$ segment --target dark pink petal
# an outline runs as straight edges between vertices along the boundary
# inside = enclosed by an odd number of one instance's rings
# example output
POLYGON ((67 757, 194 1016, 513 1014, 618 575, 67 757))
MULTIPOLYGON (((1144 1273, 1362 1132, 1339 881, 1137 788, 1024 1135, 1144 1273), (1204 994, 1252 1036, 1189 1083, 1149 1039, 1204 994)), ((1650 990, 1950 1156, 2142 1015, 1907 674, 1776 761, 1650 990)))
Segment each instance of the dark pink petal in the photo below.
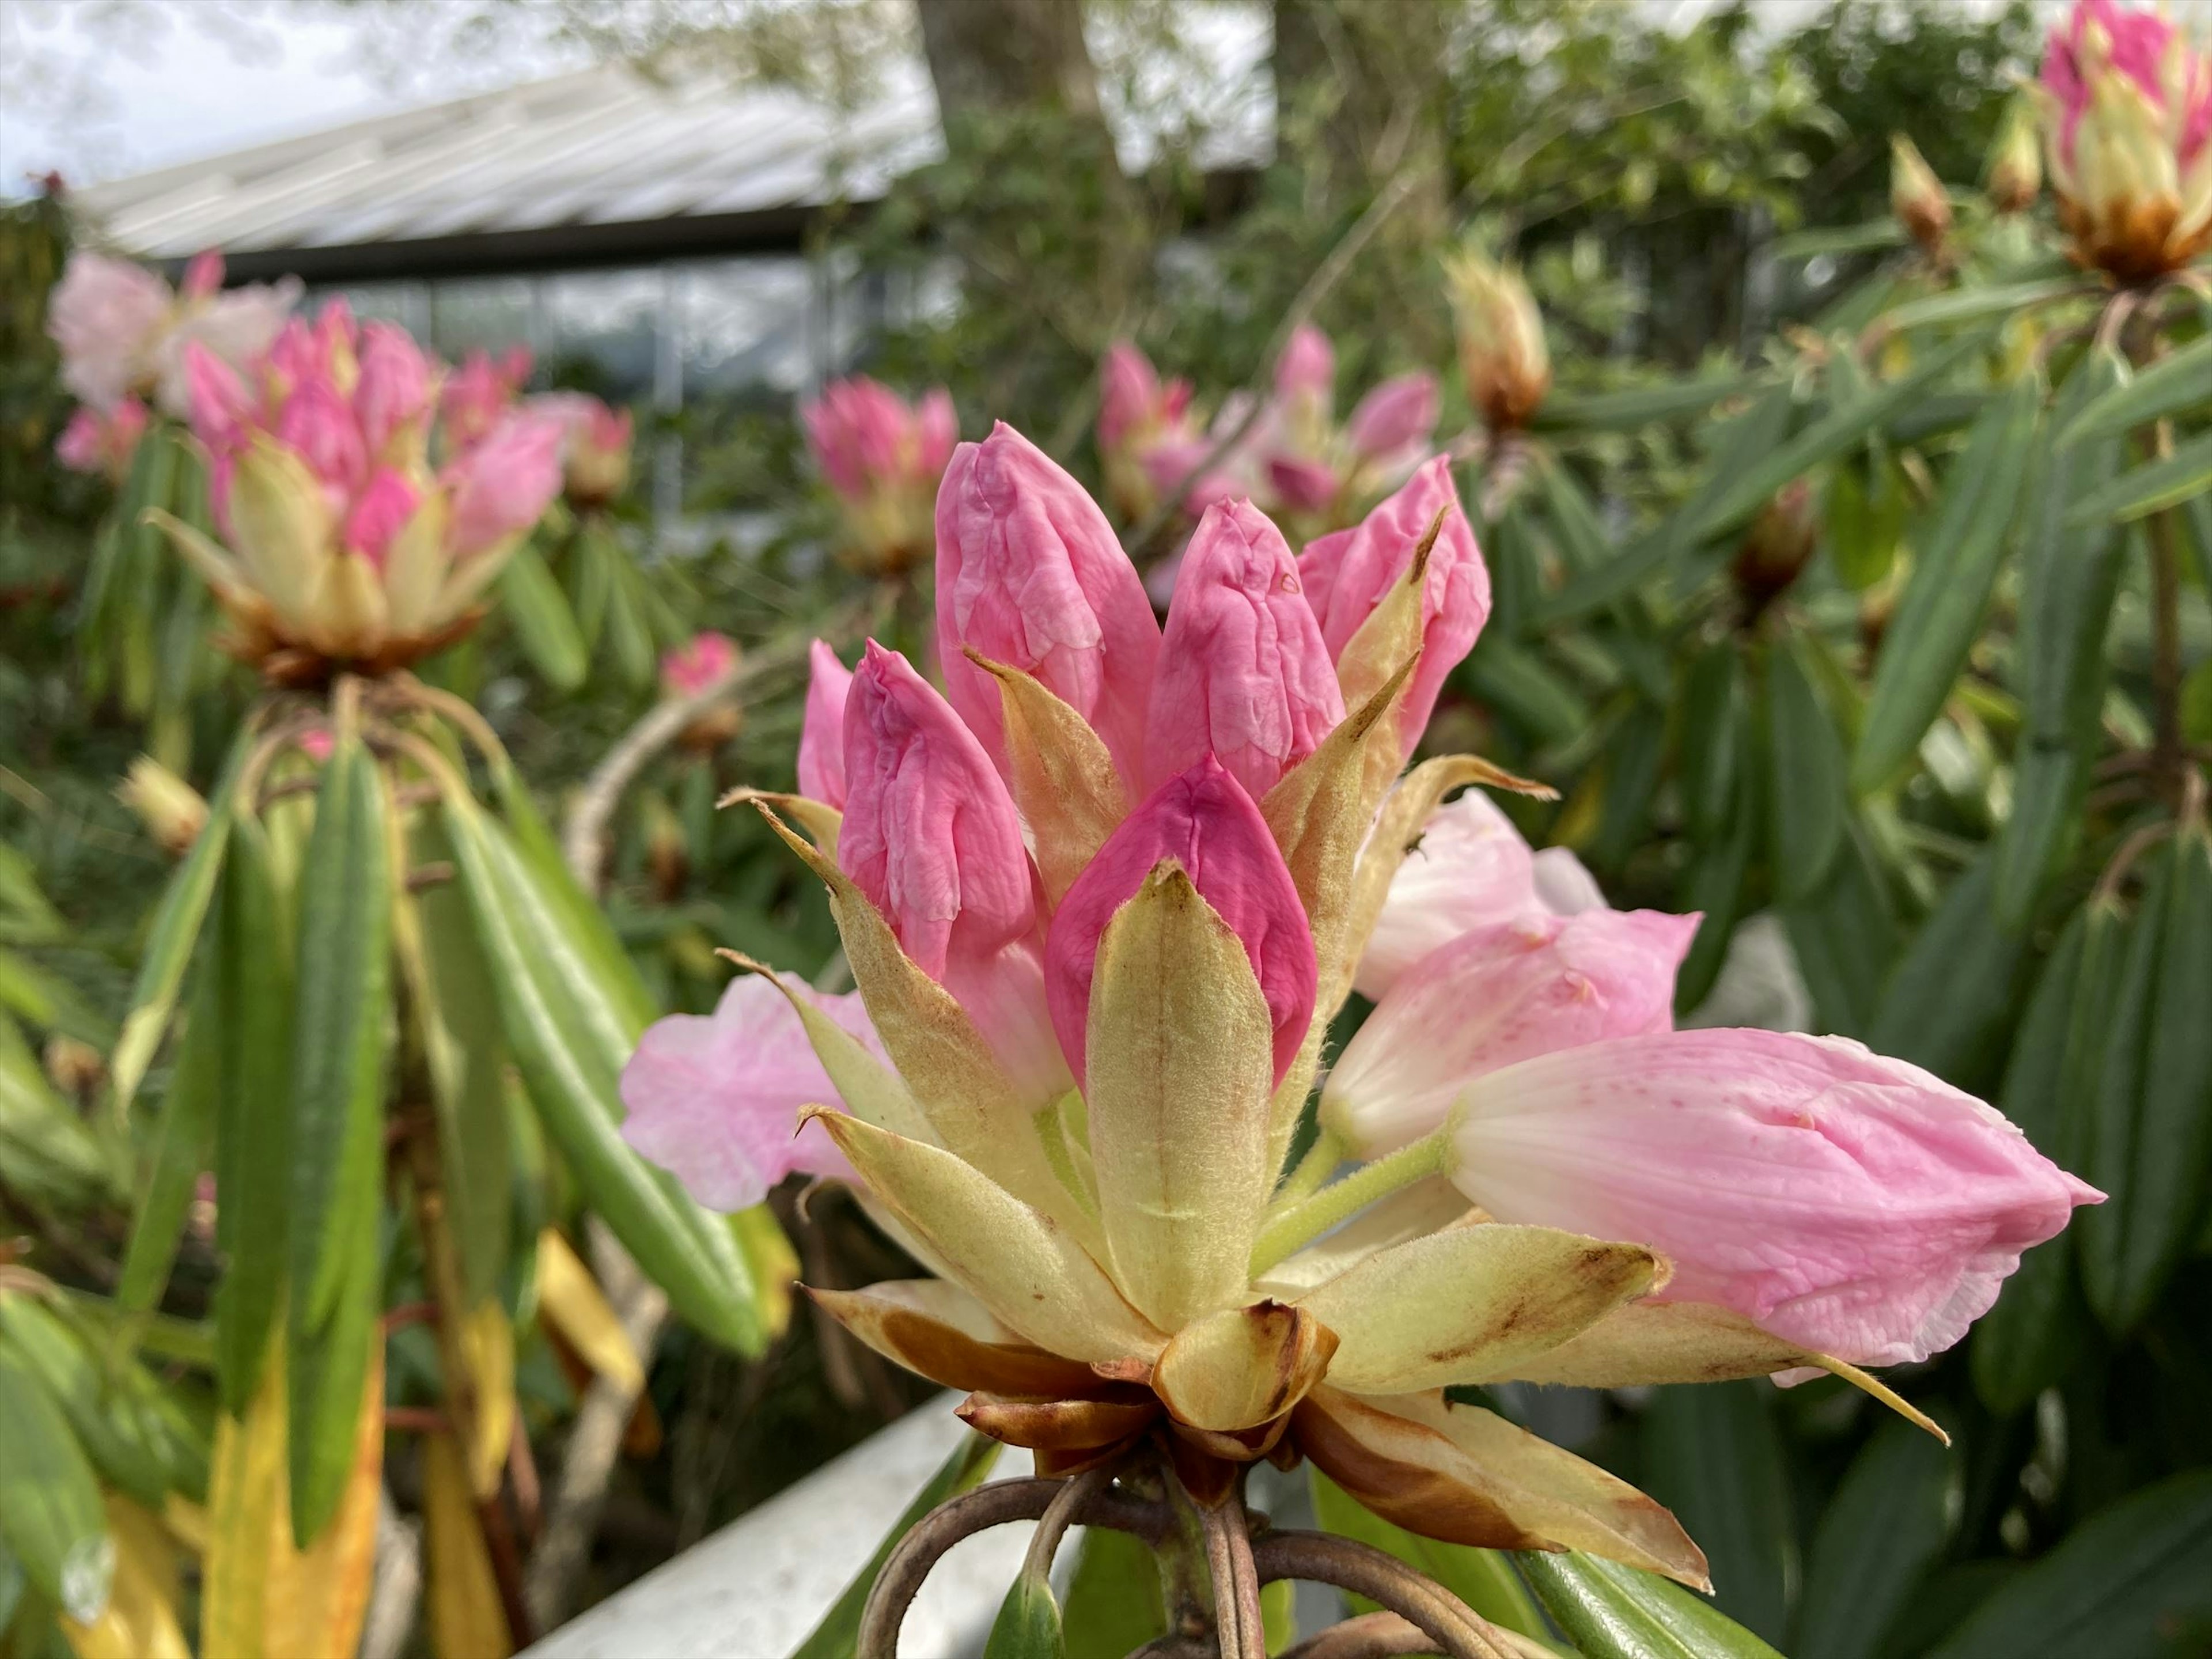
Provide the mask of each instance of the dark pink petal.
POLYGON ((846 703, 854 677, 825 641, 816 638, 810 648, 811 677, 797 757, 798 784, 801 793, 842 811, 847 798, 843 725, 846 703))

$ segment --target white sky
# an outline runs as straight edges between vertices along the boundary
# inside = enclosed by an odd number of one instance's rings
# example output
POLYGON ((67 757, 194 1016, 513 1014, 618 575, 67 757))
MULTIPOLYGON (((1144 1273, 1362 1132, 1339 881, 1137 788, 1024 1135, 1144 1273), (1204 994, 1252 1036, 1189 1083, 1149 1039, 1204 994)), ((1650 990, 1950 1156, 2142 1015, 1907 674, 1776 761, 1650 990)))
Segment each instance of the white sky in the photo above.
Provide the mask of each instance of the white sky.
POLYGON ((0 196, 20 192, 26 179, 56 168, 75 184, 93 182, 538 76, 562 67, 550 54, 535 63, 508 51, 494 60, 392 66, 363 60, 363 15, 314 0, 0 0, 0 196))

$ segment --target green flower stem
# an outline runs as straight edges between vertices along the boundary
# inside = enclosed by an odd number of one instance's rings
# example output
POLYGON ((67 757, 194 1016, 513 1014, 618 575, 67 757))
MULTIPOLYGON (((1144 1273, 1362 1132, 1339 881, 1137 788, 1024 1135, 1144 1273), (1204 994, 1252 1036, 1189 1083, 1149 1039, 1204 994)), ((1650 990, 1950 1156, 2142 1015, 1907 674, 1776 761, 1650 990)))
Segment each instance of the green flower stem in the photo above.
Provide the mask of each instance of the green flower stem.
POLYGON ((1442 1128, 1427 1137, 1356 1170, 1349 1176, 1291 1206, 1264 1224, 1252 1249, 1251 1271, 1256 1277, 1306 1243, 1374 1201, 1427 1176, 1444 1170, 1448 1144, 1442 1128))
POLYGON ((1285 1210, 1312 1195, 1341 1162, 1347 1150, 1342 1139, 1326 1126, 1321 1127, 1311 1146, 1281 1182, 1273 1204, 1279 1210, 1285 1210))

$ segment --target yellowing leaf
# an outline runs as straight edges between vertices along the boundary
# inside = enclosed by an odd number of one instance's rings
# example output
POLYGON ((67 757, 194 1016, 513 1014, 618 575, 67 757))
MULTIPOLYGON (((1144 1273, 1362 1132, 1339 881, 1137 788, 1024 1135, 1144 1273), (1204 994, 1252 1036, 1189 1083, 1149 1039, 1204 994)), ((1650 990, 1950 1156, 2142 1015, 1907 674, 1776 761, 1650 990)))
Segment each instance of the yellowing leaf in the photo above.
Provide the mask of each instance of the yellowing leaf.
POLYGON ((517 1417, 514 1370, 514 1334, 504 1309, 497 1300, 481 1303, 462 1320, 459 1335, 471 1373, 473 1413, 469 1449, 469 1466, 473 1492, 482 1499, 497 1492, 508 1454, 517 1417))
POLYGON ((126 1498, 110 1493, 105 1505, 116 1559, 106 1607, 97 1620, 83 1625, 64 1615, 58 1622, 77 1659, 191 1659, 176 1613, 177 1574, 173 1552, 159 1520, 126 1498))
POLYGON ((561 1233, 549 1227, 539 1235, 537 1261, 539 1314, 592 1369, 633 1394, 644 1389, 645 1375, 638 1356, 617 1316, 594 1279, 561 1233))
POLYGON ((425 1528, 426 1614, 432 1650, 437 1659, 504 1659, 514 1650, 461 1449, 452 1434, 438 1432, 422 1437, 422 1506, 425 1528))
POLYGON ((378 1499, 382 1480, 385 1355, 381 1329, 372 1325, 370 1352, 351 1469, 332 1521, 305 1553, 292 1549, 289 1500, 281 1496, 270 1547, 272 1570, 265 1607, 268 1659, 352 1659, 358 1644, 372 1581, 375 1550, 378 1499))

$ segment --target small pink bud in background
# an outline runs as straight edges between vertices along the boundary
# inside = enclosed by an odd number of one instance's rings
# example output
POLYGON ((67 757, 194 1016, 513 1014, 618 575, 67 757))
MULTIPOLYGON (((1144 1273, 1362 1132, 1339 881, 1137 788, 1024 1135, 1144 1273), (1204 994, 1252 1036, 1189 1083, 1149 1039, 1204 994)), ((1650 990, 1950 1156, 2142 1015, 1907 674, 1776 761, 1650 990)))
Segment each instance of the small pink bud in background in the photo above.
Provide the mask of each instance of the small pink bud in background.
POLYGON ((934 492, 957 442, 957 416, 947 391, 936 387, 911 408, 890 389, 864 375, 825 385, 820 398, 801 406, 801 420, 817 465, 838 498, 850 549, 865 568, 879 574, 902 569, 927 552, 934 492))
POLYGON ((1413 964, 1468 932, 1523 915, 1535 904, 1534 863, 1528 845, 1504 812, 1480 789, 1470 789, 1437 811, 1397 872, 1358 968, 1355 988, 1364 996, 1379 1002, 1413 964))
POLYGON ((1497 1218, 1645 1243, 1667 1254, 1674 1268, 1662 1299, 1719 1304, 1808 1348, 1863 1365, 1914 1363, 1951 1346, 1991 1304, 2023 1251, 2059 1232, 2074 1206, 2103 1196, 2045 1159, 2001 1114, 1923 1071, 1844 1039, 1723 1029, 1619 1037, 1539 1057, 1480 1076, 1462 1090, 1449 1115, 1451 1179, 1497 1218))
POLYGON ((664 697, 680 699, 698 695, 711 687, 735 665, 738 657, 738 647, 726 635, 712 631, 702 631, 683 645, 663 653, 660 665, 661 688, 664 697))
POLYGON ((1335 370, 1334 350, 1328 336, 1310 323, 1297 327, 1276 365, 1275 393, 1283 403, 1310 407, 1325 415, 1333 394, 1335 370))
POLYGON ((1267 471, 1275 502, 1287 513, 1323 513, 1337 500, 1345 481, 1335 467, 1325 461, 1277 456, 1267 460, 1267 471))
POLYGON ((560 420, 564 432, 564 490, 570 502, 580 507, 599 507, 616 498, 627 484, 630 471, 634 422, 629 410, 614 410, 599 398, 578 392, 555 392, 530 398, 527 405, 532 410, 560 420))
POLYGON ((1340 689, 1317 622, 1302 593, 1296 562, 1279 530, 1248 501, 1209 508, 1182 558, 1153 683, 1146 744, 1147 774, 1157 784, 1176 776, 1211 754, 1256 800, 1284 774, 1316 748, 1345 714, 1340 689))
POLYGON ((56 442, 55 455, 62 465, 77 471, 103 473, 112 483, 119 485, 127 478, 137 448, 149 419, 145 405, 135 398, 125 398, 104 413, 87 404, 77 408, 56 442))
POLYGON ((429 412, 433 392, 433 374, 427 357, 404 328, 374 321, 362 327, 359 379, 353 398, 364 439, 372 454, 383 455, 397 435, 426 419, 429 412))
MULTIPOLYGON (((793 1172, 851 1179, 850 1169, 818 1123, 793 1133, 801 1108, 843 1103, 811 1048, 798 1013, 775 986, 756 975, 742 975, 726 989, 712 1017, 672 1014, 649 1026, 622 1074, 623 1137, 637 1152, 676 1173, 693 1198, 710 1209, 731 1212, 758 1204, 775 1185, 793 1172)), ((880 1060, 885 1056, 857 993, 831 997, 796 984, 793 992, 857 1039, 880 1060)))
POLYGON ((506 413, 531 371, 532 361, 528 349, 518 346, 495 361, 481 349, 466 353, 460 367, 447 378, 441 396, 441 414, 450 459, 489 437, 506 413))
POLYGON ((1092 725, 1130 783, 1141 778, 1145 725, 1159 639, 1158 625, 1139 579, 1100 509, 1076 480, 1003 422, 983 443, 959 446, 946 470, 936 503, 938 653, 950 700, 996 758, 1003 760, 999 683, 964 658, 963 647, 1031 674, 1092 725))
POLYGON ((343 524, 343 543, 349 550, 362 555, 380 572, 392 542, 406 526, 419 503, 420 493, 398 469, 380 468, 354 504, 343 524))
POLYGON ((468 558, 532 527, 542 516, 560 487, 562 429, 557 422, 526 415, 510 416, 483 441, 447 470, 445 482, 453 496, 448 538, 455 559, 468 558))
POLYGON ((1474 928, 1423 957, 1400 976, 1346 1048, 1329 1073, 1321 1106, 1324 1121, 1364 1158, 1381 1158, 1442 1125, 1454 1098, 1472 1079, 1516 1061, 1607 1038, 1671 1030, 1675 972, 1698 927, 1699 917, 1596 908, 1567 918, 1536 909, 1474 928))
POLYGON ((333 735, 326 726, 316 725, 301 732, 296 740, 297 747, 312 760, 319 763, 327 763, 333 750, 333 735))
POLYGON ((1397 376, 1376 386, 1356 405, 1346 426, 1346 438, 1354 455, 1364 460, 1377 460, 1395 456, 1409 448, 1427 446, 1439 416, 1439 392, 1436 377, 1424 371, 1397 376))
POLYGON ((1408 757, 1425 728, 1445 679, 1471 649, 1490 611, 1491 594, 1487 573, 1458 497, 1449 460, 1440 455, 1423 464, 1407 483, 1377 506, 1359 526, 1310 542, 1299 559, 1299 569, 1332 656, 1340 659, 1346 646, 1410 566, 1415 551, 1440 509, 1445 514, 1441 530, 1430 552, 1422 601, 1423 634, 1421 658, 1405 696, 1400 729, 1408 757))
POLYGON ((211 298, 222 289, 225 271, 225 261, 219 249, 207 249, 195 255, 187 264, 179 291, 181 298, 188 302, 211 298))
POLYGON ((1231 774, 1210 756, 1162 785, 1118 827, 1066 893, 1054 917, 1047 944, 1046 975, 1053 1026, 1075 1076, 1083 1078, 1091 988, 1100 941, 1114 915, 1163 861, 1173 861, 1243 943, 1267 1002, 1274 1031, 1274 1078, 1279 1084, 1305 1036, 1316 996, 1316 960, 1308 921, 1290 873, 1255 804, 1231 774))
POLYGON ((1101 368, 1101 406, 1098 422, 1098 440, 1103 450, 1119 447, 1134 440, 1154 434, 1179 417, 1188 401, 1191 390, 1187 381, 1176 380, 1164 385, 1150 360, 1129 341, 1117 341, 1109 349, 1101 368))
POLYGON ((826 641, 817 638, 810 647, 810 680, 796 763, 799 793, 842 811, 847 796, 843 732, 844 710, 854 678, 826 641))

